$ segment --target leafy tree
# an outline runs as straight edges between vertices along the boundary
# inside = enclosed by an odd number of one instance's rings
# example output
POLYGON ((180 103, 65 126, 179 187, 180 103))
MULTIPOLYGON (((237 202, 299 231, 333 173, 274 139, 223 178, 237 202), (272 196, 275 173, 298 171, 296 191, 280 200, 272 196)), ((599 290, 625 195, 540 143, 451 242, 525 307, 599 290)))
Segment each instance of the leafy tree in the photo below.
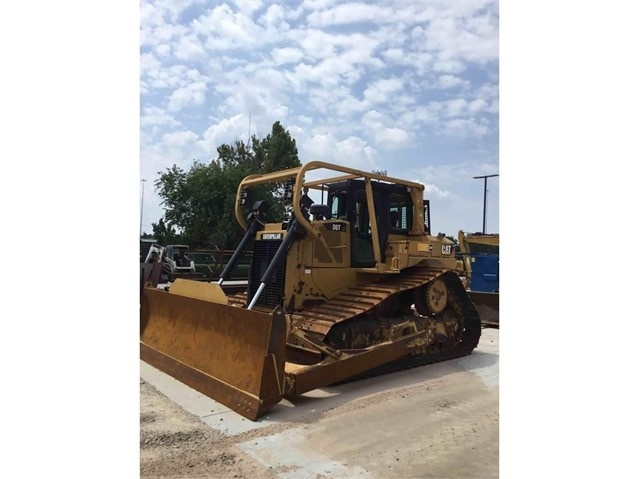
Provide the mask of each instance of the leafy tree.
MULTIPOLYGON (((222 144, 217 149, 218 157, 207 164, 195 161, 188 172, 175 165, 166 169, 154 183, 165 209, 164 217, 157 225, 153 224, 154 234, 162 244, 169 244, 168 239, 177 238, 176 230, 180 231, 181 241, 195 247, 231 249, 235 247, 243 235, 243 231, 235 221, 234 211, 237 188, 242 179, 249 174, 263 174, 299 166, 298 152, 295 141, 279 122, 273 124, 271 132, 264 138, 251 137, 250 146, 239 140, 231 144, 222 144)), ((284 218, 284 207, 281 201, 281 188, 266 185, 255 188, 255 199, 266 199, 269 204, 268 221, 278 221, 284 218)))
POLYGON ((152 223, 153 233, 152 237, 156 239, 158 243, 164 245, 180 243, 179 238, 175 231, 173 227, 169 225, 167 226, 162 218, 161 218, 157 224, 156 223, 152 223))

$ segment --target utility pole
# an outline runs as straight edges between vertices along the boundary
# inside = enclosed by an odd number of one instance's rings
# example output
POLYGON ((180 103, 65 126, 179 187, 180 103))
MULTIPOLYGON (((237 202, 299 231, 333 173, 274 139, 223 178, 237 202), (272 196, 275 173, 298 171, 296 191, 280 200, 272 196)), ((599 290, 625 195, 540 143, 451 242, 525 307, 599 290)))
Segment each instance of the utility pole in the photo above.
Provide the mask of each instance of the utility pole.
POLYGON ((145 182, 148 180, 144 179, 141 179, 142 185, 142 191, 141 206, 140 225, 140 239, 142 236, 142 230, 143 214, 144 194, 144 188, 145 182))
POLYGON ((474 179, 478 179, 483 178, 484 180, 484 193, 483 214, 483 229, 482 234, 486 234, 486 209, 487 187, 487 178, 499 176, 498 174, 494 174, 492 175, 476 176, 472 178, 474 179))

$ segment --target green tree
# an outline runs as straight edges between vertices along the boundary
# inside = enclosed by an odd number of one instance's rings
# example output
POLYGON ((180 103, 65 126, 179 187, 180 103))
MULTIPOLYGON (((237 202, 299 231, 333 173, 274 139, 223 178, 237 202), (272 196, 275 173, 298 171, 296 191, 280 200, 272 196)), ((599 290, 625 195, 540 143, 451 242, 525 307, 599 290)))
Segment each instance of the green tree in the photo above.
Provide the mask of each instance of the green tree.
POLYGON ((152 223, 153 233, 152 237, 155 238, 158 243, 163 245, 174 244, 179 243, 179 238, 175 231, 173 227, 165 224, 164 220, 160 217, 159 223, 152 223))
MULTIPOLYGON (((263 174, 299 166, 298 152, 295 141, 279 122, 274 123, 270 134, 261 139, 254 136, 250 139, 250 146, 239 140, 231 144, 222 144, 217 149, 218 157, 207 164, 195 161, 188 172, 175 165, 160 174, 155 184, 165 210, 162 222, 154 225, 154 234, 162 244, 170 244, 160 240, 160 234, 165 238, 176 238, 176 230, 180 231, 181 241, 193 247, 198 247, 230 249, 235 247, 244 233, 235 220, 234 211, 237 188, 242 179, 249 174, 263 174)), ((255 188, 255 199, 266 199, 270 206, 268 216, 269 222, 282 220, 285 211, 281 200, 281 188, 265 186, 255 188)))
POLYGON ((456 247, 458 244, 458 239, 453 236, 449 235, 445 235, 445 237, 453 242, 456 247))

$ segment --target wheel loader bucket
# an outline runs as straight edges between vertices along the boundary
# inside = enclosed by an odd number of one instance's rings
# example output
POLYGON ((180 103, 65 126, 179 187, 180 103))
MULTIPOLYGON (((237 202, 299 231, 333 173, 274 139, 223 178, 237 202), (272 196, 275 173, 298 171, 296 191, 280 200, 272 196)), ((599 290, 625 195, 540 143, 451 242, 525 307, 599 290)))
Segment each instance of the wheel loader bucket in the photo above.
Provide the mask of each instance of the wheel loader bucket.
POLYGON ((287 324, 281 307, 269 314, 226 305, 226 298, 219 285, 186 280, 176 280, 168 292, 148 286, 143 289, 141 305, 141 359, 251 420, 255 420, 283 398, 287 324))

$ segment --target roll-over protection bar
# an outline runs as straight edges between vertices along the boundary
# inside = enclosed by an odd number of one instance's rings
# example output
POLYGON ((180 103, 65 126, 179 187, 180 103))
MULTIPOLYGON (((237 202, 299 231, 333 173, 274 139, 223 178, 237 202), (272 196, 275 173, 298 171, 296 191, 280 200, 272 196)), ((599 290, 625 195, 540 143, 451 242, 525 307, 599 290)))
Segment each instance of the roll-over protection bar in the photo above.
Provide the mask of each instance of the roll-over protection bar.
MULTIPOLYGON (((423 195, 424 188, 423 184, 367 172, 321 161, 311 161, 299 167, 261 175, 250 175, 244 178, 238 187, 236 196, 235 209, 235 218, 245 231, 248 226, 242 214, 240 203, 241 192, 244 188, 256 185, 271 183, 278 183, 292 178, 294 182, 292 203, 294 216, 302 227, 316 239, 321 233, 319 227, 312 224, 301 211, 300 201, 303 188, 320 189, 324 185, 352 179, 361 178, 367 180, 367 196, 370 196, 370 183, 372 179, 405 186, 410 189, 414 207, 413 222, 409 235, 425 235, 424 222, 423 195), (323 169, 344 174, 340 176, 330 176, 325 179, 304 182, 306 172, 323 169)), ((375 215, 373 202, 368 200, 369 216, 374 222, 375 215)))

